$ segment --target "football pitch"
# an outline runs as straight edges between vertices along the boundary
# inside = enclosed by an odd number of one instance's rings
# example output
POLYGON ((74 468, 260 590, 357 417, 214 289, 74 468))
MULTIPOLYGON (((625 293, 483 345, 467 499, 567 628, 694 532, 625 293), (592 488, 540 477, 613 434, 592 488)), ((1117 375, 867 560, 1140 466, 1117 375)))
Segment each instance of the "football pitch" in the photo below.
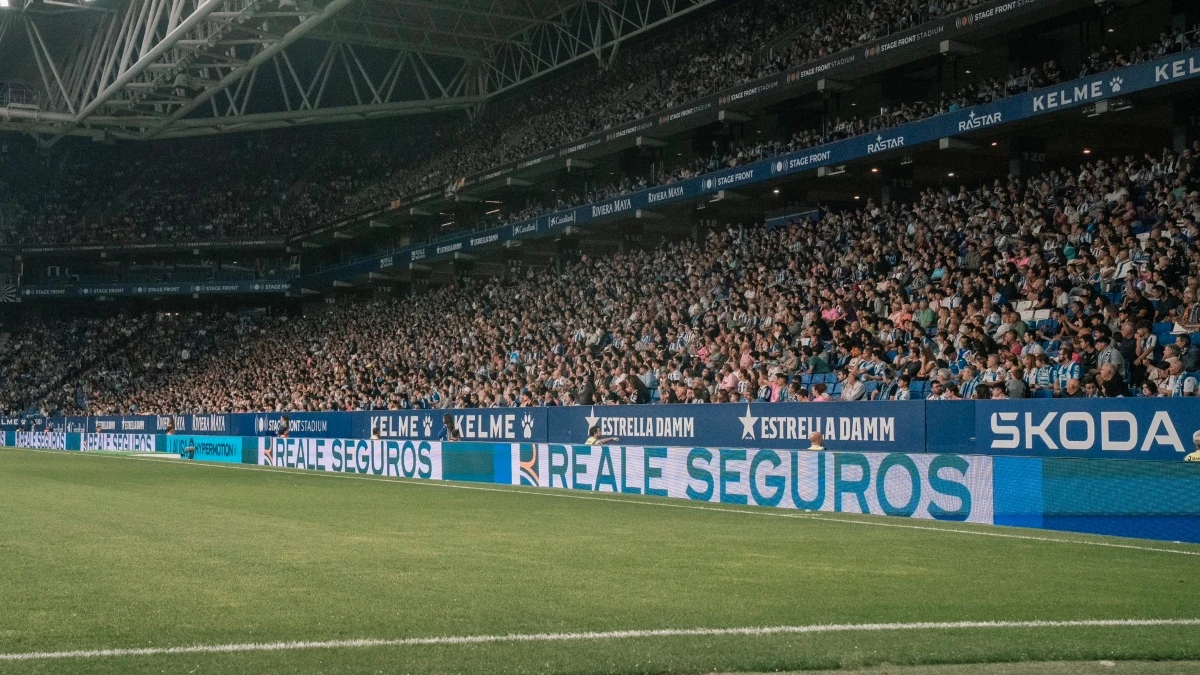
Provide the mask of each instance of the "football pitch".
POLYGON ((692 503, 654 498, 355 476, 111 454, 0 449, 0 673, 694 673, 864 669, 872 673, 1197 673, 1200 650, 1200 546, 1008 528, 692 503))

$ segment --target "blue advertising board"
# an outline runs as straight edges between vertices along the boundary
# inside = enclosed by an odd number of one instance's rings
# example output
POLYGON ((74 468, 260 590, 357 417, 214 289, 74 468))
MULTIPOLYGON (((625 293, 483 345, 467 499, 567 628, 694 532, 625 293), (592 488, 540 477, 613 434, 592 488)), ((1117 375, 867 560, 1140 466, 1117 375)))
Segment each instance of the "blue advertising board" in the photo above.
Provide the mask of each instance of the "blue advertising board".
POLYGON ((982 454, 1051 457, 1089 457, 1094 458, 1180 460, 1194 449, 1193 434, 1200 430, 1200 400, 1193 398, 1120 398, 1116 399, 1079 399, 1048 404, 1045 400, 985 401, 974 402, 975 452, 982 454))
POLYGON ((619 438, 621 443, 656 445, 701 445, 719 447, 767 447, 779 449, 806 449, 810 447, 809 437, 812 432, 822 432, 828 445, 841 450, 868 451, 923 452, 925 447, 924 401, 904 401, 881 405, 869 402, 791 403, 561 407, 547 408, 549 419, 548 443, 577 443, 586 440, 590 428, 598 425, 602 436, 619 438))
POLYGON ((483 408, 478 409, 413 410, 403 411, 376 411, 351 413, 351 435, 360 438, 370 438, 377 432, 379 437, 385 439, 412 439, 431 440, 441 438, 445 427, 443 420, 446 415, 450 415, 462 441, 535 441, 547 437, 548 412, 556 408, 483 408))
POLYGON ((159 434, 263 437, 278 436, 280 418, 288 415, 291 438, 370 438, 431 441, 443 438, 445 415, 451 416, 462 440, 476 442, 581 444, 595 425, 604 437, 617 437, 624 444, 684 447, 766 448, 781 450, 808 450, 810 433, 822 432, 827 448, 840 451, 963 454, 1046 457, 1080 457, 1178 461, 1196 448, 1192 437, 1200 430, 1200 397, 1051 400, 858 402, 592 406, 301 413, 279 413, 0 419, 0 429, 45 430, 47 421, 54 432, 159 434))
POLYGON ((285 293, 291 289, 291 281, 260 280, 255 281, 204 282, 200 283, 163 283, 135 284, 121 283, 91 286, 26 286, 21 288, 20 297, 24 299, 129 296, 145 297, 164 296, 231 294, 276 294, 285 293))
POLYGON ((247 437, 188 434, 166 436, 166 451, 175 454, 186 454, 189 458, 206 461, 229 463, 243 463, 244 452, 250 452, 256 458, 258 449, 256 439, 247 437))

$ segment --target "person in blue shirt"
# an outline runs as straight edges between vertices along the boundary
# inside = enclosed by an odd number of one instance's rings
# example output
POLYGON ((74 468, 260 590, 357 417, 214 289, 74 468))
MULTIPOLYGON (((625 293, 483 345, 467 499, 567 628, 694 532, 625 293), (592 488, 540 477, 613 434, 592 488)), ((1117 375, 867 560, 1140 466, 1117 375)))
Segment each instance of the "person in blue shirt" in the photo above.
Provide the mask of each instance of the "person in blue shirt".
POLYGON ((1060 392, 1065 388, 1068 381, 1073 379, 1079 381, 1082 377, 1082 369, 1080 365, 1074 361, 1069 351, 1064 350, 1059 353, 1058 364, 1054 369, 1053 379, 1055 392, 1060 392))
POLYGON ((449 414, 443 415, 443 428, 439 435, 439 440, 452 442, 461 440, 461 436, 459 431, 456 427, 453 417, 449 414))
POLYGON ((960 377, 961 382, 960 393, 963 399, 970 399, 974 397, 975 390, 982 381, 981 377, 974 366, 968 366, 962 370, 960 377))

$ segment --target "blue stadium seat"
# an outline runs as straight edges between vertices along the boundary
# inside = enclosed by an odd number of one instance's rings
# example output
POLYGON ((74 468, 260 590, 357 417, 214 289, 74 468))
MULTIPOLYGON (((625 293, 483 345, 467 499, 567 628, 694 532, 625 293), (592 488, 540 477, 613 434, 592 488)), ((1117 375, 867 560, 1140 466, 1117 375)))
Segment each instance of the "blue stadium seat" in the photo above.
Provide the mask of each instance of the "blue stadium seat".
POLYGON ((1034 392, 1033 398, 1037 399, 1054 398, 1053 391, 1046 389, 1041 389, 1034 392))

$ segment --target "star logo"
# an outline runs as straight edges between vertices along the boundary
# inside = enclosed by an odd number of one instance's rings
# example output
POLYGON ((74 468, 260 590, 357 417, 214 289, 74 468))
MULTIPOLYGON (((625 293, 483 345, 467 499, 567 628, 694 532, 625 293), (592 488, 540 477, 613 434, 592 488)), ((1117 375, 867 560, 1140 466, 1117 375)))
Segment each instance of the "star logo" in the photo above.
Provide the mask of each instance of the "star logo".
POLYGON ((882 142, 882 136, 877 134, 876 141, 878 143, 882 142))
POLYGON ((590 433, 591 428, 598 425, 601 418, 595 415, 594 406, 590 410, 590 416, 585 417, 588 427, 590 433))
POLYGON ((743 427, 742 439, 755 439, 755 424, 760 418, 752 415, 749 404, 746 405, 746 415, 738 418, 743 427))

